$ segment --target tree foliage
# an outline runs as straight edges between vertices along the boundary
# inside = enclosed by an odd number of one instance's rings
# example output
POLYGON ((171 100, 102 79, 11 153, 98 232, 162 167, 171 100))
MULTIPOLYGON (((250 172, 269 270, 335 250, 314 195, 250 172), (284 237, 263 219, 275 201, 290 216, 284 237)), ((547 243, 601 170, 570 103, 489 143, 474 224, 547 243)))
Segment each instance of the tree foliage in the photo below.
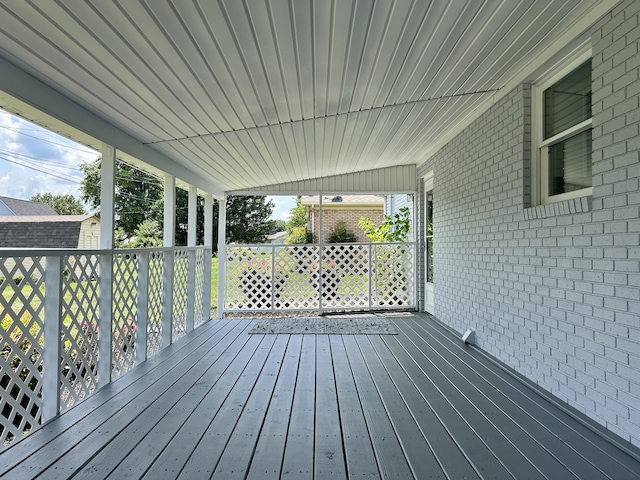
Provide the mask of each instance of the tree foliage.
MULTIPOLYGON (((160 180, 149 174, 122 162, 116 162, 115 175, 115 203, 114 207, 116 219, 116 226, 122 228, 128 238, 133 237, 136 228, 146 220, 162 221, 162 209, 157 208, 158 202, 162 199, 164 188, 160 180)), ((79 165, 85 175, 81 183, 82 200, 99 213, 100 205, 101 159, 79 165)))
POLYGON ((375 225, 371 219, 363 217, 358 222, 359 226, 371 240, 373 242, 401 242, 406 241, 410 227, 410 212, 408 207, 402 207, 394 216, 384 215, 380 225, 375 225))
MULTIPOLYGON (((164 204, 164 186, 161 180, 145 172, 121 162, 117 162, 115 176, 115 200, 116 230, 119 239, 115 245, 138 246, 141 242, 153 246, 162 245, 164 204), (143 240, 136 242, 137 235, 143 235, 143 240)), ((264 242, 271 226, 267 221, 273 210, 273 202, 267 202, 265 196, 228 196, 227 201, 227 213, 226 243, 260 243, 264 242)), ((100 203, 100 159, 80 165, 85 174, 81 185, 82 199, 99 213, 100 203)), ((176 199, 175 245, 182 246, 187 245, 188 229, 188 192, 180 188, 176 188, 176 199)), ((196 204, 197 208, 196 237, 198 244, 202 244, 204 239, 204 198, 198 196, 196 204)), ((218 204, 214 200, 213 227, 214 251, 217 251, 218 223, 218 204)))
POLYGON ((58 194, 54 195, 50 193, 46 193, 42 194, 38 193, 30 197, 30 201, 42 203, 49 205, 60 215, 81 215, 86 213, 82 203, 71 194, 58 194))
POLYGON ((296 206, 291 209, 288 220, 286 224, 286 229, 287 233, 286 242, 288 244, 292 244, 313 243, 313 237, 312 233, 308 231, 307 227, 308 219, 305 208, 301 203, 301 199, 299 195, 296 199, 296 206))
POLYGON ((129 248, 140 248, 161 247, 163 244, 161 227, 158 222, 154 220, 145 220, 136 228, 132 239, 126 246, 129 248))
POLYGON ((339 220, 334 227, 328 238, 328 243, 341 243, 354 242, 356 241, 356 237, 355 233, 347 229, 346 221, 342 220, 339 220))
MULTIPOLYGON (((274 207, 273 202, 266 200, 266 196, 237 196, 231 195, 227 197, 226 212, 226 243, 251 244, 260 243, 264 243, 269 232, 270 227, 268 220, 272 213, 274 207)), ((214 207, 214 236, 215 242, 213 251, 217 251, 217 237, 218 213, 219 209, 214 207)), ((217 205, 218 201, 213 202, 217 205)))

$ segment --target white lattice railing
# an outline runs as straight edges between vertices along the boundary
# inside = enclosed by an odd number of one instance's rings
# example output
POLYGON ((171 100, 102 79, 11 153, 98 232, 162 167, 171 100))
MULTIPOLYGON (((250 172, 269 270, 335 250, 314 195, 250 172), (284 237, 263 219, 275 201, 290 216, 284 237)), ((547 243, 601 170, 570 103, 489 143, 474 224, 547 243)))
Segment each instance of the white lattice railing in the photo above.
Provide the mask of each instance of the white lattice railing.
POLYGON ((65 410, 94 392, 98 388, 131 369, 135 364, 156 353, 193 328, 209 319, 210 301, 210 267, 211 249, 202 247, 153 249, 101 250, 0 250, 0 448, 38 427, 43 421, 65 410))
POLYGON ((224 311, 327 310, 348 310, 398 308, 412 308, 416 307, 415 243, 354 243, 319 245, 229 245, 226 250, 226 270, 224 311))

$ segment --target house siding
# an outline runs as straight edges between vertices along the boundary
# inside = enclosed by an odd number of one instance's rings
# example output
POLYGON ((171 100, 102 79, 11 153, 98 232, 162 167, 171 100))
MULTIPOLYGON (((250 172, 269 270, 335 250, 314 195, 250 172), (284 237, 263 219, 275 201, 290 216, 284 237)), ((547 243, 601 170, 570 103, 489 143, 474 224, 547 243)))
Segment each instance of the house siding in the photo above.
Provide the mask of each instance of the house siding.
POLYGON ((639 2, 625 1, 592 27, 593 107, 593 198, 541 207, 529 206, 531 86, 524 84, 513 90, 418 169, 418 176, 434 171, 436 317, 459 332, 475 327, 478 346, 634 445, 640 446, 640 157, 640 107, 639 2))

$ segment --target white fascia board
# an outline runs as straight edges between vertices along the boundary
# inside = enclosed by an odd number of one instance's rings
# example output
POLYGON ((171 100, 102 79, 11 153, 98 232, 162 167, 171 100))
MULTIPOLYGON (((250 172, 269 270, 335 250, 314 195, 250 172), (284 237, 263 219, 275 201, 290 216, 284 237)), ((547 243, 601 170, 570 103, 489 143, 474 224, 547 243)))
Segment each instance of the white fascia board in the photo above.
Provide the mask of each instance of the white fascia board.
POLYGON ((224 189, 212 178, 206 178, 183 167, 161 153, 151 148, 63 95, 5 59, 0 57, 0 107, 33 122, 80 143, 100 151, 103 143, 113 146, 125 155, 118 155, 129 161, 136 159, 160 171, 174 176, 187 184, 197 187, 199 191, 223 198, 224 189))

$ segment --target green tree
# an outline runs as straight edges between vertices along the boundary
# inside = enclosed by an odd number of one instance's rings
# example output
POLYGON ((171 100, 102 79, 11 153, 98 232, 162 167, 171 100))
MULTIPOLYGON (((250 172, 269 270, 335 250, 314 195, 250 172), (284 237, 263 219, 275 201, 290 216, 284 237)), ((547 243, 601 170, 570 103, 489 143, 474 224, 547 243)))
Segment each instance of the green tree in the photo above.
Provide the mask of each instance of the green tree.
MULTIPOLYGON (((269 224, 268 220, 272 213, 274 206, 273 202, 266 200, 266 196, 237 196, 231 195, 227 197, 226 212, 226 243, 252 244, 259 243, 264 243, 269 232, 269 224)), ((214 209, 214 251, 217 251, 218 226, 218 202, 216 199, 214 209)))
POLYGON ((371 240, 373 242, 401 242, 406 241, 410 226, 410 212, 408 207, 402 207, 394 216, 384 215, 381 224, 376 226, 370 218, 361 217, 359 221, 359 226, 371 240))
POLYGON ((286 224, 287 235, 286 242, 288 244, 313 243, 313 236, 307 229, 308 218, 306 214, 306 209, 301 203, 301 199, 299 195, 296 199, 296 206, 291 209, 288 220, 286 224))
MULTIPOLYGON (((115 177, 115 198, 116 230, 119 239, 116 244, 129 246, 136 245, 135 238, 139 233, 143 233, 146 242, 151 235, 161 239, 163 227, 163 203, 164 189, 163 182, 154 176, 121 162, 117 162, 115 177), (156 221, 157 229, 150 230, 148 221, 156 221), (145 223, 143 231, 137 230, 145 223)), ((271 225, 267 221, 273 210, 273 202, 267 202, 265 196, 228 196, 227 201, 227 239, 227 243, 263 243, 271 225)), ((80 165, 85 174, 81 187, 83 200, 99 213, 100 203, 100 160, 80 165)), ((175 245, 182 246, 187 244, 188 216, 188 192, 180 188, 176 188, 176 226, 175 245)), ((197 200, 197 226, 196 237, 199 244, 203 244, 204 234, 204 198, 199 196, 197 200)), ((213 226, 214 251, 217 251, 218 221, 217 200, 214 201, 213 226)))
MULTIPOLYGON (((115 178, 115 203, 114 207, 116 219, 116 226, 123 229, 127 238, 131 238, 138 226, 146 220, 154 220, 161 222, 161 215, 162 209, 158 209, 156 204, 162 199, 164 189, 163 184, 158 178, 122 162, 117 161, 116 165, 115 178)), ((85 175, 81 183, 82 200, 99 214, 100 204, 101 161, 99 159, 92 162, 82 163, 80 167, 85 175)))
POLYGON ((155 220, 145 220, 135 229, 132 240, 126 246, 130 248, 141 248, 160 247, 163 245, 163 241, 162 237, 163 233, 158 222, 155 220))
POLYGON ((268 232, 272 233, 277 232, 281 232, 286 231, 286 223, 284 220, 278 219, 271 219, 266 222, 268 226, 268 232))
POLYGON ((72 195, 68 194, 58 194, 54 195, 50 193, 46 193, 42 194, 38 193, 31 197, 29 201, 43 203, 49 205, 60 215, 81 215, 86 213, 86 212, 81 202, 72 195))

